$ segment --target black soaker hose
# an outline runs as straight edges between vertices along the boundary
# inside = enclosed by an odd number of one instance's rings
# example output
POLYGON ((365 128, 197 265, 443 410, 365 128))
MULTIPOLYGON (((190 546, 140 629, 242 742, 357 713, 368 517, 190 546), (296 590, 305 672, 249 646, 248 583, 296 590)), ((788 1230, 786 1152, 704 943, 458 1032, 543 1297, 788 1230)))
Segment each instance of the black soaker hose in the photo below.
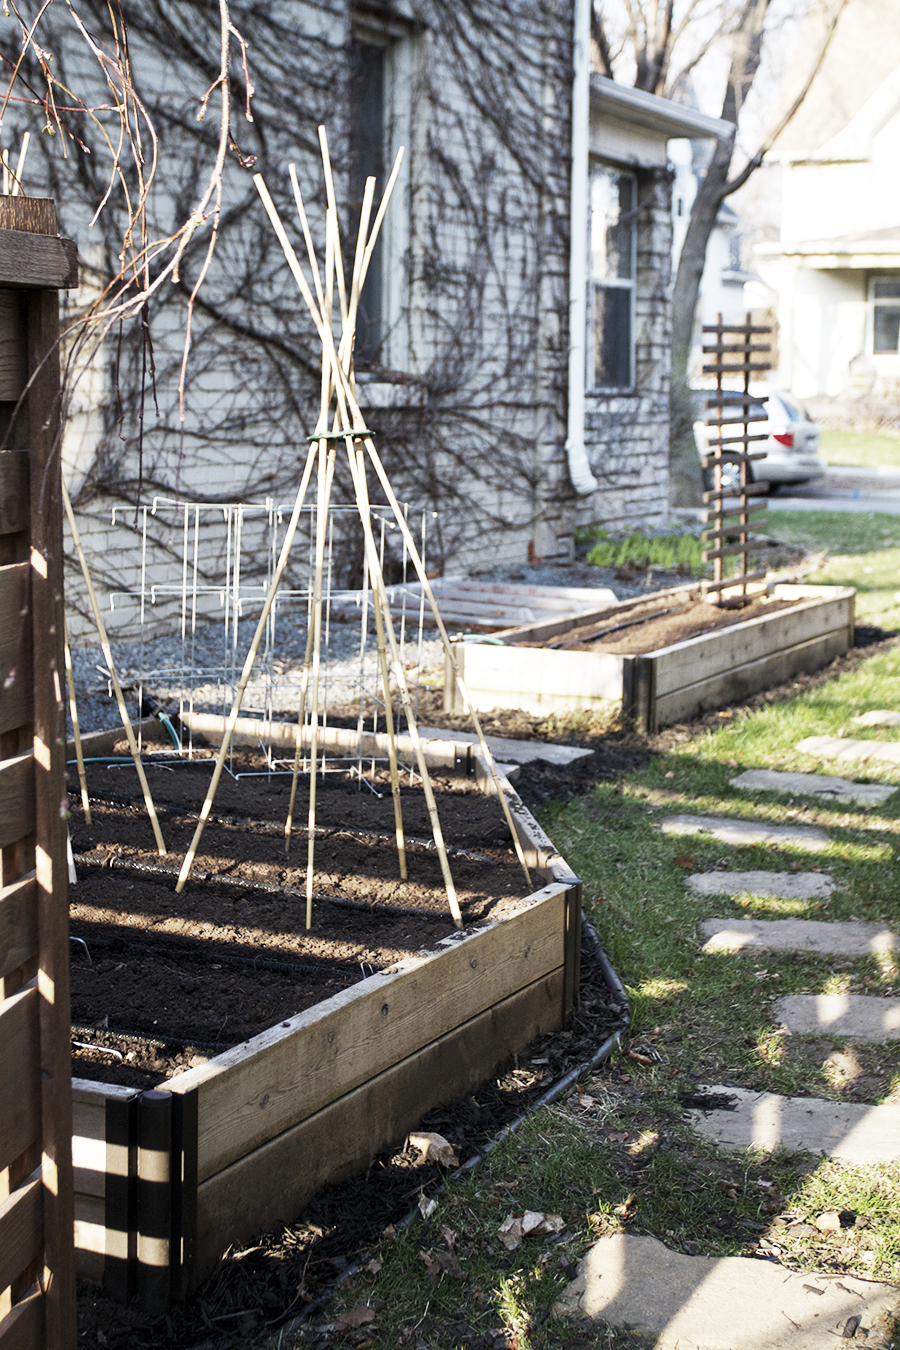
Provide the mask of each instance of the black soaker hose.
MULTIPOLYGON (((592 949, 592 954, 615 1001, 609 1005, 612 1010, 620 1012, 620 1024, 603 1042, 589 1059, 568 1072, 553 1084, 508 1125, 503 1127, 481 1150, 470 1158, 430 1193, 432 1198, 443 1194, 453 1182, 479 1167, 502 1142, 519 1131, 525 1122, 540 1109, 558 1099, 582 1077, 598 1068, 612 1056, 631 1023, 632 1009, 624 987, 601 945, 595 929, 582 911, 582 929, 592 949)), ((281 1337, 302 1334, 305 1323, 331 1300, 338 1286, 359 1273, 371 1256, 367 1252, 341 1274, 324 1293, 310 1303, 301 1313, 280 1329, 281 1337)), ((394 1226, 397 1233, 402 1232, 421 1215, 417 1204, 394 1226)))

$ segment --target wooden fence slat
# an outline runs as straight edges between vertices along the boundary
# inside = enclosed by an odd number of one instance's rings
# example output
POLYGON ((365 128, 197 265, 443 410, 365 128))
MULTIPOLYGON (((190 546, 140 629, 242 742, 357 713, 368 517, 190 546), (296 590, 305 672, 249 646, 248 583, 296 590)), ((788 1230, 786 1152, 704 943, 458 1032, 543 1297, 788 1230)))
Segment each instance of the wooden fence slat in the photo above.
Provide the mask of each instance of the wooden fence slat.
POLYGON ((224 1054, 204 1066, 177 1077, 167 1085, 174 1093, 199 1092, 198 1168, 202 1180, 390 1066, 563 964, 566 890, 560 885, 541 903, 467 939, 453 941, 437 954, 409 962, 410 968, 391 975, 376 975, 314 1008, 224 1054))
POLYGON ((52 236, 32 234, 24 231, 0 230, 0 287, 33 288, 45 291, 48 286, 54 288, 50 293, 54 304, 59 305, 55 290, 78 288, 77 248, 74 242, 52 236))
MULTIPOLYGON (((63 649, 64 609, 59 341, 59 296, 47 286, 78 286, 76 248, 50 236, 25 235, 32 247, 41 241, 57 247, 61 276, 53 271, 49 254, 41 260, 40 287, 27 297, 27 342, 30 389, 26 408, 30 464, 33 654, 35 678, 33 727, 34 739, 35 830, 38 850, 36 871, 40 988, 52 994, 41 998, 39 1065, 42 1158, 44 1171, 44 1261, 52 1275, 46 1299, 46 1333, 53 1350, 74 1350, 76 1338, 73 1213, 72 1117, 67 828, 60 808, 65 799, 66 706, 63 649)), ((0 263, 10 237, 0 232, 0 263)))
POLYGON ((37 949, 37 919, 35 905, 35 880, 33 875, 0 890, 0 979, 17 969, 33 956, 37 949))
POLYGON ((29 528, 29 468, 27 451, 8 450, 0 453, 0 534, 19 533, 29 528))
POLYGON ((35 830, 35 791, 33 754, 29 753, 0 762, 0 848, 15 842, 35 830))
POLYGON ((5 1106, 0 1119, 0 1170, 21 1155, 38 1137, 40 1129, 38 1002, 38 989, 32 984, 4 1001, 0 1008, 0 1101, 5 1106), (27 1077, 28 1066, 32 1071, 33 1077, 27 1077))
POLYGON ((45 1345, 44 1333, 46 1308, 44 1295, 36 1292, 14 1306, 4 1319, 0 1320, 0 1350, 42 1350, 45 1345))
MULTIPOLYGON (((33 713, 33 671, 30 619, 28 615, 30 564, 24 562, 0 566, 0 687, 2 694, 0 701, 0 733, 31 723, 33 713)), ((0 466, 4 459, 13 457, 0 454, 0 466)))
POLYGON ((21 300, 17 293, 8 290, 0 292, 0 401, 16 402, 24 390, 26 380, 25 339, 21 300))
POLYGON ((7 1288, 41 1251, 43 1237, 42 1228, 42 1203, 40 1171, 38 1169, 24 1185, 16 1189, 0 1206, 0 1290, 7 1288))

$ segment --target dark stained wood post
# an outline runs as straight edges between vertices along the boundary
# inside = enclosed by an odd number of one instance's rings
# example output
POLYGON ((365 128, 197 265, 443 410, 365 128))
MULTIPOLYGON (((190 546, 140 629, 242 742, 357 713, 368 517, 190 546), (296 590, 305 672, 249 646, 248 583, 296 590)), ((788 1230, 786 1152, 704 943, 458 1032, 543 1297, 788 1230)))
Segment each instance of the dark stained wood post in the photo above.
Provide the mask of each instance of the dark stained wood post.
POLYGON ((0 1346, 74 1350, 76 1344, 71 1139, 72 1135, 65 761, 65 678, 63 656, 63 557, 61 497, 61 430, 58 290, 78 285, 74 245, 59 238, 53 201, 0 196, 0 1346))

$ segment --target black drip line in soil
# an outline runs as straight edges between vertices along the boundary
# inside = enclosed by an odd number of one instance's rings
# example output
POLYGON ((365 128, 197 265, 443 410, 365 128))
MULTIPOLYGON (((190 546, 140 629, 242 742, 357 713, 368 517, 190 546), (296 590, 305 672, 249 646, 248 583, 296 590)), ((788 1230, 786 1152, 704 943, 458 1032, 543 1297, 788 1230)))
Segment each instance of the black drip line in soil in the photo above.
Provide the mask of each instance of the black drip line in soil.
MULTIPOLYGON (((354 829, 347 826, 324 826, 315 824, 314 837, 324 839, 346 837, 361 841, 393 842, 396 836, 388 831, 354 829)), ((262 821, 249 816, 220 815, 211 813, 207 820, 208 824, 230 827, 252 827, 255 832, 284 838, 284 826, 272 821, 262 821)), ((110 793, 91 792, 88 799, 90 803, 129 806, 145 809, 143 798, 110 793)), ((445 851, 450 855, 491 867, 499 866, 497 861, 473 850, 444 842, 445 851)), ((157 816, 189 821, 199 820, 201 814, 180 807, 154 803, 157 816)), ((405 845, 433 852, 437 849, 434 840, 405 833, 405 845)))
POLYGON ((170 1036, 154 1036, 136 1031, 94 1026, 72 1022, 71 1029, 74 1035, 81 1037, 90 1037, 98 1043, 84 1046, 84 1048, 99 1051, 110 1048, 102 1042, 111 1041, 127 1045, 131 1044, 165 1053, 171 1050, 183 1051, 188 1049, 205 1052, 215 1056, 233 1047, 229 1043, 217 1042, 204 1042, 191 1037, 186 1039, 170 1036))
MULTIPOLYGON (((368 902, 314 891, 313 898, 319 904, 327 903, 336 907, 363 912, 371 916, 401 916, 421 918, 441 918, 444 911, 431 910, 376 901, 368 902)), ((195 885, 226 886, 247 892, 256 891, 306 902, 306 892, 298 888, 220 873, 211 873, 198 870, 192 874, 191 883, 195 885)), ((116 869, 175 882, 178 873, 162 865, 111 855, 98 858, 83 854, 73 854, 75 865, 91 869, 116 869)), ((459 899, 460 908, 464 911, 484 902, 477 897, 469 900, 459 899)))
POLYGON ((287 962, 271 958, 243 956, 218 950, 207 953, 200 944, 175 937, 149 942, 139 937, 106 937, 97 935, 90 923, 73 921, 83 936, 79 938, 89 949, 114 951, 122 954, 155 956, 163 958, 181 957, 205 965, 228 965, 236 968, 267 971, 286 974, 309 974, 327 977, 334 975, 342 976, 347 981, 366 978, 359 973, 361 964, 369 966, 373 974, 382 968, 369 962, 343 965, 328 961, 287 962))

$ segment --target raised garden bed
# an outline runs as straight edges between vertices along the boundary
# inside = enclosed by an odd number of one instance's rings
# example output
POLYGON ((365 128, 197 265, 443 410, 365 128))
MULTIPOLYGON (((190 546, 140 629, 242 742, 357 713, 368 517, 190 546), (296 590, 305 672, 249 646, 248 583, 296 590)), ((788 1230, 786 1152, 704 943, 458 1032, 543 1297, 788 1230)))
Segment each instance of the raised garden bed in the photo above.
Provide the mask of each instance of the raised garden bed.
MULTIPOLYGON (((780 584, 751 589, 751 604, 743 609, 719 608, 702 600, 696 588, 682 587, 557 620, 507 630, 497 636, 503 644, 456 643, 456 659, 476 709, 515 708, 538 714, 594 709, 612 712, 619 709, 643 731, 686 720, 804 672, 819 669, 853 645, 855 590, 846 587, 780 584)), ((445 712, 463 712, 462 698, 448 664, 445 688, 445 712)))
MULTIPOLYGON (((72 828, 79 880, 72 894, 73 931, 89 948, 72 947, 74 1037, 96 1048, 75 1051, 76 1239, 80 1269, 119 1298, 137 1294, 149 1308, 190 1292, 228 1246, 295 1217, 323 1184, 350 1176, 415 1126, 425 1112, 472 1089, 510 1055, 567 1020, 577 993, 581 887, 508 784, 504 785, 534 879, 530 895, 482 766, 473 756, 473 774, 439 773, 439 805, 465 922, 464 931, 453 929, 418 788, 403 788, 410 880, 399 880, 390 793, 335 785, 329 776, 319 792, 314 928, 304 927, 305 829, 286 859, 283 841, 286 779, 224 778, 193 877, 183 895, 174 895, 174 879, 209 778, 204 764, 152 772, 151 783, 171 855, 157 857, 132 768, 91 766, 92 826, 86 826, 74 804, 72 828)), ((432 759, 451 766, 461 747, 432 742, 432 759)), ((240 751, 234 768, 254 768, 254 752, 240 751)))

